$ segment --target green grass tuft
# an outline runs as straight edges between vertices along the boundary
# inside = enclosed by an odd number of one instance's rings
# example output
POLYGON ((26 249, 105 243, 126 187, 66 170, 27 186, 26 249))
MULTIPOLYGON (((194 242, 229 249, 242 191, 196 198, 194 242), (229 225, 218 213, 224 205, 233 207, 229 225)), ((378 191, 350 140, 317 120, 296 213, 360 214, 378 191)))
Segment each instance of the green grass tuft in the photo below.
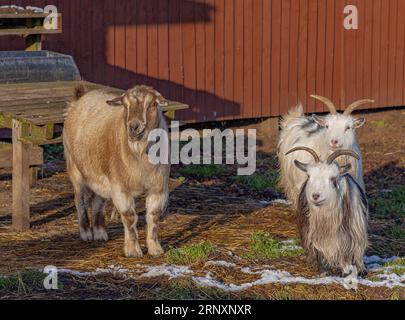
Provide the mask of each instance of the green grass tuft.
POLYGON ((384 267, 399 266, 404 266, 405 268, 405 257, 400 257, 402 258, 399 258, 391 262, 388 262, 384 264, 384 267))
POLYGON ((296 240, 291 241, 291 243, 281 242, 276 240, 272 238, 270 234, 263 232, 255 232, 252 236, 250 247, 250 251, 244 254, 244 257, 250 259, 269 259, 276 258, 293 257, 301 255, 305 252, 303 249, 299 247, 299 242, 296 240))
POLYGON ((189 165, 185 167, 183 167, 178 169, 178 172, 184 175, 194 175, 203 178, 217 177, 224 176, 226 172, 224 166, 222 165, 189 165))
POLYGON ((400 225, 395 225, 388 228, 384 231, 384 235, 388 237, 388 238, 401 240, 405 239, 405 229, 400 225))
POLYGON ((257 191, 263 191, 269 189, 280 191, 277 185, 278 175, 278 171, 270 171, 264 174, 256 173, 250 176, 238 176, 234 178, 235 182, 248 188, 257 191))
POLYGON ((388 126, 388 124, 383 120, 375 120, 371 122, 372 124, 378 128, 384 128, 388 126))
POLYGON ((202 262, 208 260, 210 255, 215 252, 215 247, 211 243, 207 242, 200 242, 202 243, 187 245, 180 248, 171 248, 166 254, 166 259, 168 263, 172 264, 176 264, 187 265, 202 262))
POLYGON ((376 197, 370 199, 370 205, 372 209, 371 213, 376 217, 381 218, 389 218, 396 217, 405 218, 405 186, 400 186, 394 188, 391 192, 383 193, 376 197))
POLYGON ((0 290, 17 291, 22 291, 27 292, 36 289, 43 289, 43 282, 46 276, 47 275, 37 270, 28 270, 9 277, 0 278, 0 290))

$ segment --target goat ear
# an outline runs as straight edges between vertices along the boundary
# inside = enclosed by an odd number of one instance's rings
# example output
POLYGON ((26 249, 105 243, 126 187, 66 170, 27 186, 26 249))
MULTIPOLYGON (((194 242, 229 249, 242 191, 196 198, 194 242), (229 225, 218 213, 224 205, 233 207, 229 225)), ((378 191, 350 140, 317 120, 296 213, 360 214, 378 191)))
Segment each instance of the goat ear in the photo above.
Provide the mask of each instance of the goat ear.
POLYGON ((361 127, 366 123, 366 119, 365 118, 361 118, 359 119, 355 119, 354 122, 354 126, 356 129, 361 127))
POLYGON ((344 165, 340 165, 339 168, 340 174, 342 174, 342 175, 347 173, 352 169, 352 165, 349 163, 348 163, 344 165))
POLYGON ((111 100, 106 101, 107 104, 111 106, 122 106, 124 105, 123 101, 124 95, 120 96, 111 100))
POLYGON ((297 160, 294 161, 296 167, 302 171, 305 172, 307 172, 308 168, 308 165, 301 162, 297 160))
POLYGON ((312 115, 313 120, 320 126, 325 128, 326 124, 325 118, 314 114, 315 115, 312 115))

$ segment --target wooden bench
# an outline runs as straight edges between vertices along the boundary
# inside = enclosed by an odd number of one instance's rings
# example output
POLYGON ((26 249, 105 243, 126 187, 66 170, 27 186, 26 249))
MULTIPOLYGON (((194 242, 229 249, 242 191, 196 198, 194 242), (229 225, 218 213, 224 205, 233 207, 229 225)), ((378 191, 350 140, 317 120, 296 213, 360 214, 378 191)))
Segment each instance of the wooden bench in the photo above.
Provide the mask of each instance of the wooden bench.
MULTIPOLYGON (((3 145, 0 154, 0 167, 8 167, 12 164, 13 172, 12 190, 13 194, 13 228, 21 232, 30 228, 30 208, 29 204, 30 192, 30 177, 35 176, 30 167, 43 164, 42 148, 38 146, 61 143, 62 137, 55 136, 55 125, 63 124, 68 102, 74 97, 74 87, 82 85, 89 90, 96 89, 102 89, 120 95, 124 90, 117 89, 84 81, 61 81, 59 82, 25 83, 0 85, 0 127, 12 129, 12 145, 3 145)), ((167 117, 173 119, 177 110, 187 109, 188 105, 177 102, 169 101, 169 105, 163 109, 167 117)))

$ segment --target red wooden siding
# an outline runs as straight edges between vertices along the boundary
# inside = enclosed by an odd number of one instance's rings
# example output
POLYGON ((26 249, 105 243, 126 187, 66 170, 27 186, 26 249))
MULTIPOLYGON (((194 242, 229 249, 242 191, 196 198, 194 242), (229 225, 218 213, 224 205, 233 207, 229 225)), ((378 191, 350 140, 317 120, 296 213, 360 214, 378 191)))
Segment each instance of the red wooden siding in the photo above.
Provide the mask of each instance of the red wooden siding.
MULTIPOLYGON (((325 107, 308 96, 315 93, 329 97, 340 107, 356 99, 373 98, 377 101, 374 108, 405 105, 405 0, 115 0, 1 0, 0 5, 9 4, 43 6, 53 3, 63 15, 63 34, 48 36, 43 48, 74 55, 84 79, 124 88, 142 82, 156 87, 167 97, 190 104, 191 108, 180 115, 184 120, 203 121, 278 116, 301 101, 309 112, 323 112, 325 107), (344 5, 356 5, 359 10, 359 30, 347 30, 343 29, 344 5)), ((24 40, 16 37, 0 37, 0 50, 22 49, 24 40)))

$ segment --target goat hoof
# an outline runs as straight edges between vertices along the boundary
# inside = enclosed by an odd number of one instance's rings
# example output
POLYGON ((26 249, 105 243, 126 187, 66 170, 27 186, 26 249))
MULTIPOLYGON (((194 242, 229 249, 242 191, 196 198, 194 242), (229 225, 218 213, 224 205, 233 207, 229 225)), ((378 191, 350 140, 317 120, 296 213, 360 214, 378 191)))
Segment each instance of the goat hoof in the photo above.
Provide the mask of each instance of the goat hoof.
POLYGON ((140 249, 139 245, 136 245, 130 244, 132 245, 125 245, 124 251, 127 258, 139 258, 143 257, 143 254, 141 248, 140 249))
POLYGON ((108 241, 108 235, 104 228, 95 228, 93 231, 94 241, 97 241, 104 242, 108 241))
POLYGON ((159 243, 154 243, 156 244, 150 245, 148 247, 148 251, 149 255, 153 256, 155 257, 160 256, 164 254, 164 250, 163 249, 159 243))
POLYGON ((87 242, 91 242, 93 239, 93 235, 90 229, 86 229, 80 228, 80 239, 81 237, 82 241, 87 242))

